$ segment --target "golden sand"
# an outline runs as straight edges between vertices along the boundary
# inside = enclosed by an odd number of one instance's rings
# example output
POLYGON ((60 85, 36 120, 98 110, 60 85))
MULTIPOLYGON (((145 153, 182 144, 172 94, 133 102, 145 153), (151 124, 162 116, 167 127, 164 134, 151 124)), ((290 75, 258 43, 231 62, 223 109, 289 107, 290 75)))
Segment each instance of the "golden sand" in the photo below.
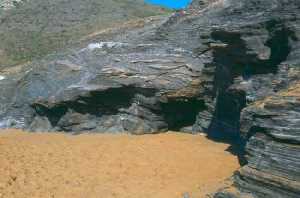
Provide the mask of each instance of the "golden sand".
POLYGON ((0 132, 0 198, 130 198, 182 198, 183 193, 188 193, 191 198, 200 198, 220 187, 222 181, 231 176, 234 171, 239 168, 238 159, 227 151, 228 145, 211 141, 204 136, 173 133, 140 136, 120 135, 87 134, 75 136, 63 134, 43 133, 29 133, 13 130, 0 132))

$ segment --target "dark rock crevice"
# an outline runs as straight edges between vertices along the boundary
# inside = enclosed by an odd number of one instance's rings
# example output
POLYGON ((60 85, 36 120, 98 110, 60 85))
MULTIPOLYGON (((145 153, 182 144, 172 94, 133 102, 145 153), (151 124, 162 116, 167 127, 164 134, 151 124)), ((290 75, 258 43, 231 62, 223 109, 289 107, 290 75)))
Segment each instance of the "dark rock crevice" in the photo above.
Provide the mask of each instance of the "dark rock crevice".
POLYGON ((246 103, 245 104, 246 97, 244 91, 238 91, 230 89, 230 87, 234 82, 234 78, 242 75, 245 69, 246 62, 249 58, 246 53, 246 47, 239 33, 230 32, 222 31, 216 31, 211 34, 213 39, 224 44, 220 47, 218 46, 213 49, 213 55, 214 59, 213 61, 216 66, 214 85, 213 89, 215 94, 216 100, 215 109, 213 114, 213 118, 210 126, 208 130, 209 135, 214 138, 221 139, 223 138, 228 139, 235 137, 236 138, 239 134, 239 121, 240 113, 241 109, 245 107, 246 103))
POLYGON ((179 131, 183 128, 192 126, 195 123, 197 114, 201 111, 205 110, 205 108, 204 101, 196 98, 181 98, 174 100, 170 100, 166 103, 161 104, 163 116, 168 124, 169 131, 170 130, 175 131, 179 131))
POLYGON ((291 51, 291 41, 296 39, 294 32, 288 29, 281 21, 272 20, 267 22, 263 25, 268 33, 268 38, 264 45, 270 49, 270 53, 265 55, 262 57, 248 49, 247 44, 243 39, 242 33, 223 31, 225 30, 217 30, 211 33, 212 39, 218 42, 222 42, 224 45, 217 45, 214 48, 214 62, 220 69, 216 73, 216 87, 220 87, 220 82, 224 81, 223 89, 229 86, 228 85, 233 83, 234 78, 241 76, 245 79, 247 79, 254 75, 260 74, 277 73, 279 65, 286 60, 291 51), (225 77, 225 80, 221 79, 225 77))
POLYGON ((241 89, 239 87, 235 87, 236 79, 242 77, 241 81, 249 81, 252 76, 263 74, 276 73, 280 64, 286 60, 291 50, 290 40, 294 38, 293 32, 284 26, 282 22, 278 21, 268 21, 265 25, 269 34, 269 38, 264 45, 270 49, 270 53, 268 59, 262 60, 257 54, 253 54, 247 47, 247 45, 243 39, 241 33, 231 32, 219 30, 212 32, 211 37, 218 42, 222 42, 222 45, 217 45, 213 49, 214 64, 216 65, 214 85, 214 91, 216 99, 215 109, 209 132, 213 136, 222 136, 226 134, 234 137, 239 136, 240 112, 247 104, 247 90, 241 89))
POLYGON ((282 21, 272 20, 267 22, 266 27, 269 33, 269 37, 270 37, 265 44, 266 46, 270 48, 271 52, 269 59, 260 63, 257 64, 253 72, 255 74, 259 74, 268 73, 271 71, 272 73, 276 73, 278 69, 278 65, 287 60, 289 53, 290 55, 291 49, 291 42, 296 39, 294 32, 290 30, 286 27, 282 21))
POLYGON ((251 132, 247 133, 247 138, 240 134, 241 122, 241 111, 249 104, 256 100, 255 93, 253 86, 252 81, 256 81, 257 76, 277 75, 279 67, 288 57, 291 51, 291 41, 295 39, 294 32, 287 28, 281 20, 272 20, 257 26, 263 29, 267 32, 266 40, 263 44, 265 49, 258 53, 249 48, 249 43, 251 40, 252 35, 241 31, 213 30, 211 34, 212 42, 207 43, 212 50, 213 60, 211 64, 215 65, 215 70, 212 93, 215 100, 212 104, 214 107, 211 112, 212 115, 210 124, 207 130, 209 137, 217 141, 228 142, 232 144, 231 152, 239 157, 241 165, 245 165, 249 162, 246 158, 245 147, 250 138, 257 133, 257 127, 251 132))

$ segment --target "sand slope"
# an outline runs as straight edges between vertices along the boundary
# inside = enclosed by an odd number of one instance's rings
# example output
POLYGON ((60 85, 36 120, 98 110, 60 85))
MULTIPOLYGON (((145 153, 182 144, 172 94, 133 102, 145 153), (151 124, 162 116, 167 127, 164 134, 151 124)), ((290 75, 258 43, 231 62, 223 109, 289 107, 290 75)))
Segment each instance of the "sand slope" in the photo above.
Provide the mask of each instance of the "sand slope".
POLYGON ((195 136, 191 135, 172 133, 153 135, 136 136, 124 135, 93 135, 89 134, 76 136, 72 136, 61 134, 36 134, 14 131, 0 132, 0 197, 29 198, 37 197, 42 198, 109 198, 113 197, 122 198, 181 198, 183 193, 188 192, 191 197, 205 197, 206 193, 213 191, 221 185, 223 180, 230 176, 239 166, 236 157, 227 152, 228 145, 213 142, 200 135, 195 136))

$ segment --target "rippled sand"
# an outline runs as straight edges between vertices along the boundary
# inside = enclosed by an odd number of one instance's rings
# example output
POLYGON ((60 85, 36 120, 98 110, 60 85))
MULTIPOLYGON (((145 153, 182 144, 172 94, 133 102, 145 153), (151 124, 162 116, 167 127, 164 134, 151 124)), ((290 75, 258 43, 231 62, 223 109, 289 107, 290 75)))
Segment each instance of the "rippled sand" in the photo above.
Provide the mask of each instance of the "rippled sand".
POLYGON ((200 198, 220 187, 223 180, 230 176, 239 166, 237 158, 226 151, 228 145, 210 141, 203 136, 174 133, 170 133, 154 135, 133 136, 129 135, 101 135, 89 134, 74 136, 50 133, 40 134, 9 130, 0 132, 0 198, 7 198, 55 198, 150 198, 182 198, 185 192, 189 193, 191 198, 200 198))

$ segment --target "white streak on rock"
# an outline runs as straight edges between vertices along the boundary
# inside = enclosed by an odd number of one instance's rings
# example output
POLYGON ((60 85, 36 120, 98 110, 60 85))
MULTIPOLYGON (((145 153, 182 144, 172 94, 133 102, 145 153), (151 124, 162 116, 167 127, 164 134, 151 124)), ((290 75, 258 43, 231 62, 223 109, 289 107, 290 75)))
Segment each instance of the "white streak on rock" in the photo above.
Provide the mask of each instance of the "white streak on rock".
POLYGON ((89 50, 101 49, 105 47, 108 48, 123 47, 121 46, 127 45, 126 43, 116 42, 100 42, 98 43, 90 43, 87 47, 88 51, 89 50))
POLYGON ((5 79, 7 77, 0 75, 0 81, 5 79))

